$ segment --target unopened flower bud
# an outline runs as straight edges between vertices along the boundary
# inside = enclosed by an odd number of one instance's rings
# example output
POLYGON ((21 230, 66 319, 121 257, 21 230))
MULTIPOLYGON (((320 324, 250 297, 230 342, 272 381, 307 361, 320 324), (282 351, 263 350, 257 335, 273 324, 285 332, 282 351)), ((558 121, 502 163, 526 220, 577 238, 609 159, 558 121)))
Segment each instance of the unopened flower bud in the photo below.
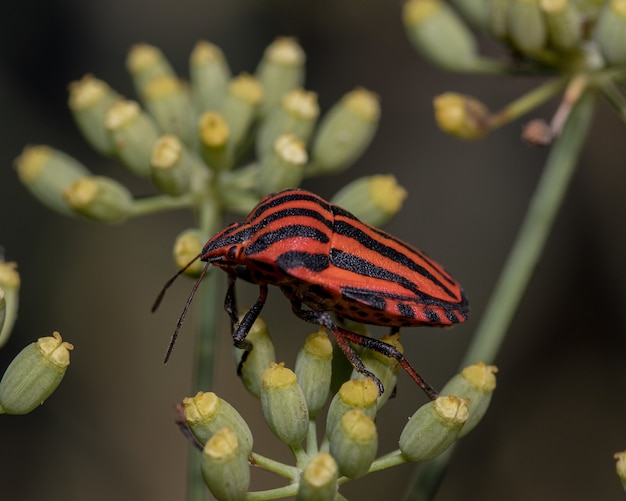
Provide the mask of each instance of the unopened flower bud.
POLYGON ((325 331, 321 329, 311 334, 306 338, 303 346, 298 354, 295 365, 295 371, 299 383, 304 393, 310 418, 313 419, 325 404, 329 393, 332 374, 333 347, 325 331))
POLYGON ((256 138, 256 151, 258 157, 262 157, 272 149, 276 138, 290 132, 306 143, 311 134, 319 114, 319 107, 317 101, 317 95, 313 92, 307 92, 300 87, 285 94, 281 100, 280 105, 271 110, 261 123, 256 138))
MULTIPOLYGON (((189 262, 200 254, 207 239, 203 238, 199 229, 195 228, 190 228, 181 232, 176 238, 173 249, 173 258, 178 269, 184 268, 189 262)), ((192 265, 186 268, 184 274, 191 277, 195 278, 199 277, 205 265, 201 260, 197 259, 192 265)))
POLYGON ((263 194, 278 192, 287 188, 297 187, 300 183, 304 176, 304 167, 308 159, 305 144, 293 134, 285 134, 277 138, 271 151, 262 158, 259 174, 258 185, 258 193, 263 194))
POLYGON ((458 11, 462 14, 463 18, 467 19, 472 26, 480 30, 485 31, 489 28, 492 3, 492 0, 453 0, 451 2, 458 11))
POLYGON ((192 107, 191 98, 188 89, 177 77, 167 75, 153 77, 144 87, 144 103, 147 109, 154 118, 161 131, 178 136, 187 146, 193 148, 197 143, 197 136, 195 122, 195 113, 192 107))
POLYGON ((440 393, 441 396, 452 395, 468 400, 467 405, 469 416, 459 434, 459 438, 465 435, 475 427, 482 418, 486 412, 491 400, 492 394, 496 386, 496 379, 495 374, 498 369, 494 366, 489 366, 479 361, 478 363, 464 368, 461 373, 454 376, 444 387, 440 393))
POLYGON ((189 192, 194 165, 194 161, 191 156, 178 137, 174 135, 164 135, 154 143, 151 159, 151 176, 153 184, 163 193, 173 196, 178 196, 189 192))
POLYGON ((75 159, 62 152, 43 145, 26 147, 20 156, 16 159, 15 164, 19 178, 26 188, 41 202, 48 207, 65 215, 75 215, 65 201, 63 194, 64 190, 77 180, 91 174, 88 169, 75 159))
POLYGON ((239 441, 237 436, 230 427, 226 426, 212 436, 203 449, 201 467, 204 481, 215 498, 221 501, 244 501, 250 482, 250 466, 248 460, 249 452, 239 441))
POLYGON ((378 441, 377 431, 373 419, 365 414, 362 409, 352 409, 345 413, 333 430, 330 437, 330 452, 337 462, 340 474, 353 479, 362 476, 367 473, 376 456, 378 441))
POLYGON ((434 102, 435 118, 439 127, 445 132, 461 139, 478 139, 484 137, 489 131, 489 111, 481 102, 469 96, 448 92, 435 97, 434 102))
POLYGON ((307 170, 307 174, 327 174, 339 172, 351 166, 369 145, 378 126, 380 115, 380 106, 378 96, 362 88, 360 88, 348 93, 323 116, 312 146, 312 165, 307 170))
POLYGON ((626 451, 621 451, 623 452, 618 452, 613 455, 616 460, 616 471, 625 491, 626 489, 626 451))
POLYGON ((149 177, 151 173, 150 161, 154 144, 161 135, 156 125, 150 116, 142 110, 137 102, 121 99, 109 108, 105 116, 105 126, 112 136, 115 153, 122 163, 135 175, 143 177, 149 177))
POLYGON ((14 262, 6 262, 0 259, 0 289, 2 292, 2 313, 0 313, 2 320, 0 323, 0 348, 6 343, 10 336, 17 316, 19 301, 20 275, 17 270, 17 264, 14 262))
POLYGON ((256 114, 258 108, 263 98, 264 92, 262 86, 256 78, 247 74, 242 74, 233 78, 228 87, 228 91, 223 103, 221 113, 229 126, 230 134, 230 141, 234 148, 239 146, 249 129, 256 114))
POLYGON ((476 39, 471 31, 455 11, 446 3, 440 0, 410 0, 404 5, 403 20, 409 38, 418 51, 433 64, 450 71, 469 71, 483 67, 497 66, 497 64, 479 57, 476 39))
POLYGON ((362 221, 377 227, 384 225, 400 210, 403 202, 407 195, 406 190, 398 184, 396 178, 392 175, 375 175, 358 178, 344 186, 332 199, 332 203, 344 208, 349 211, 362 221))
POLYGON ((111 178, 100 176, 89 176, 80 179, 71 184, 63 193, 68 205, 76 212, 93 221, 104 223, 117 223, 123 221, 132 213, 133 205, 133 200, 132 196, 125 186, 111 178))
POLYGON ((222 115, 213 111, 207 111, 202 114, 198 120, 198 124, 201 152, 202 157, 206 164, 211 170, 216 171, 228 169, 232 164, 232 152, 230 146, 230 130, 226 121, 222 115))
POLYGON ((63 342, 59 332, 54 332, 53 336, 40 338, 23 349, 13 360, 4 374, 0 383, 0 413, 15 414, 24 414, 30 412, 45 401, 59 385, 70 362, 69 352, 74 347, 69 343, 63 342))
POLYGON ((246 422, 235 408, 212 392, 198 392, 195 396, 183 399, 184 415, 190 429, 201 444, 206 444, 210 438, 227 425, 237 437, 240 445, 249 454, 253 446, 253 439, 252 434, 246 422))
POLYGON ((92 147, 102 154, 109 155, 114 153, 112 137, 104 125, 104 118, 107 110, 113 103, 119 99, 119 94, 109 87, 107 83, 88 74, 84 76, 81 80, 70 83, 69 88, 69 107, 79 129, 92 147))
POLYGON ((249 353, 235 347, 233 350, 235 362, 241 371, 241 380, 248 391, 255 397, 260 398, 262 382, 262 376, 264 372, 276 358, 274 346, 266 324, 261 318, 257 318, 245 339, 252 343, 253 349, 249 353), (241 361, 244 353, 248 354, 242 366, 241 361))
MULTIPOLYGON (((374 374, 381 382, 384 388, 384 392, 378 396, 377 405, 377 410, 382 407, 394 392, 397 381, 397 377, 399 364, 395 359, 373 350, 365 350, 360 357, 366 369, 374 374)), ((384 335, 380 340, 392 346, 402 354, 403 348, 399 340, 399 334, 384 335)), ((354 369, 351 377, 355 379, 363 378, 363 376, 354 369)))
POLYGON ((377 409, 377 401, 379 394, 379 390, 377 384, 370 378, 365 379, 351 380, 344 383, 333 398, 329 407, 326 424, 326 435, 330 437, 335 427, 344 414, 348 411, 354 409, 360 409, 367 415, 373 419, 375 417, 377 409))
POLYGON ((337 491, 338 467, 334 458, 328 452, 320 452, 311 458, 305 467, 302 473, 296 498, 297 501, 324 501, 336 498, 337 491))
POLYGON ((525 55, 532 55, 538 53, 546 47, 548 39, 548 34, 545 20, 539 5, 539 0, 510 0, 507 12, 507 33, 512 44, 516 48, 525 55))
POLYGON ((135 44, 129 51, 126 61, 126 67, 130 74, 137 93, 143 100, 145 85, 154 78, 160 76, 175 76, 174 70, 159 48, 148 44, 135 44))
POLYGON ((603 55, 607 62, 612 65, 621 65, 626 63, 626 0, 610 0, 605 2, 599 14, 593 36, 598 44, 603 55))
POLYGON ((265 116, 269 111, 278 106, 282 97, 291 90, 302 85, 304 80, 304 65, 306 57, 304 52, 295 39, 287 37, 280 37, 267 47, 256 71, 256 75, 264 90, 263 101, 260 106, 260 113, 265 116))
POLYGON ((568 51, 577 47, 583 36, 583 24, 582 15, 577 5, 571 0, 539 0, 539 4, 545 18, 548 32, 549 43, 556 49, 562 51, 568 51))
POLYGON ((402 431, 399 441, 400 448, 405 458, 410 461, 422 461, 437 456, 450 446, 457 438, 462 427, 468 417, 468 411, 466 401, 454 396, 443 396, 422 406, 416 411, 402 431))
POLYGON ((200 111, 213 110, 219 111, 227 91, 228 83, 231 78, 231 71, 221 49, 212 43, 205 41, 199 41, 194 48, 191 54, 190 61, 190 74, 191 90, 194 102, 200 111))
POLYGON ((273 434, 283 442, 291 446, 295 446, 303 441, 308 430, 309 419, 306 401, 302 389, 298 383, 296 374, 282 364, 272 363, 262 376, 261 401, 263 414, 266 421, 273 434))

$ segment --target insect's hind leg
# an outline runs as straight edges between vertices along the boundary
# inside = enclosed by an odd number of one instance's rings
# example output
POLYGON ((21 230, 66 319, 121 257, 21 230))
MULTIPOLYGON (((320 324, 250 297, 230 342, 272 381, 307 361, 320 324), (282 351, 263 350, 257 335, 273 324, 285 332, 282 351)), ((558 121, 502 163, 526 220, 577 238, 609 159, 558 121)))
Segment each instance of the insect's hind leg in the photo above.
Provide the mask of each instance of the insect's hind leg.
POLYGON ((308 322, 321 325, 330 331, 333 335, 338 345, 355 370, 365 377, 371 378, 377 386, 379 391, 379 395, 384 394, 384 387, 379 378, 366 368, 358 355, 350 345, 343 334, 343 332, 350 332, 337 326, 332 319, 328 312, 319 312, 308 310, 303 310, 298 302, 292 302, 292 308, 294 313, 300 318, 308 322))
MULTIPOLYGON (((337 327, 341 331, 341 335, 348 341, 378 352, 390 358, 397 360, 404 370, 417 384, 426 394, 431 400, 435 400, 438 396, 438 392, 425 381, 410 364, 404 356, 396 347, 377 339, 362 335, 337 327)), ((399 329, 395 328, 391 331, 395 333, 399 332, 399 329)))

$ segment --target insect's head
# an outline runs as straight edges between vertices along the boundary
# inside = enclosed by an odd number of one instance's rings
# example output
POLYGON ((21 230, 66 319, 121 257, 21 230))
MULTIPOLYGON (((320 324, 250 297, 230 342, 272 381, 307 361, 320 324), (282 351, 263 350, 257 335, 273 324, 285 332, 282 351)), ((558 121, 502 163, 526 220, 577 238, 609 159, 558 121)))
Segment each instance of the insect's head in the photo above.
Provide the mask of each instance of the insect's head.
POLYGON ((245 223, 232 223, 214 236, 206 243, 202 251, 200 259, 208 263, 212 263, 222 267, 228 267, 243 263, 246 244, 250 237, 249 225, 245 223))

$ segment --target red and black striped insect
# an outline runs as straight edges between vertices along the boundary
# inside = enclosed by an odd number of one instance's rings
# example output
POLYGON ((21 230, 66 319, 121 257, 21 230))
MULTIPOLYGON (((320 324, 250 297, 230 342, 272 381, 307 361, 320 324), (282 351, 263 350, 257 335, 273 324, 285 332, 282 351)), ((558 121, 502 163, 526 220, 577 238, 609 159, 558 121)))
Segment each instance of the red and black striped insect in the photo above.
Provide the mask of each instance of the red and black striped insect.
MULTIPOLYGON (((297 188, 264 197, 242 223, 232 223, 208 241, 201 252, 187 266, 199 259, 207 263, 188 299, 165 356, 167 361, 193 296, 210 264, 216 266, 228 273, 229 282, 224 306, 233 323, 234 345, 249 352, 253 345, 245 338, 266 302, 269 285, 276 285, 291 302, 293 312, 305 321, 321 325, 332 333, 337 343, 358 372, 374 379, 383 392, 381 381, 367 370, 349 343, 354 343, 394 358, 432 400, 438 393, 421 378, 401 353, 390 344, 343 329, 333 318, 391 327, 393 331, 406 326, 446 326, 466 321, 468 314, 468 303, 461 287, 442 267, 417 249, 381 230, 360 221, 352 214, 312 193, 297 188), (238 277, 259 286, 259 297, 239 323, 235 303, 235 283, 238 277)), ((166 289, 182 270, 165 285, 153 308, 157 307, 166 289)))

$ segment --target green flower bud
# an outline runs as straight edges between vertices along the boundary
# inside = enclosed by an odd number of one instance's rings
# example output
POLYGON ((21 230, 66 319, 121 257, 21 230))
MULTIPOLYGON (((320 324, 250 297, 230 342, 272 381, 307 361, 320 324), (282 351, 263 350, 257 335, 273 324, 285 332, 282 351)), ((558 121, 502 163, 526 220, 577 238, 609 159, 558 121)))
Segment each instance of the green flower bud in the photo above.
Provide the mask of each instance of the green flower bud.
MULTIPOLYGON (((276 358, 274 346, 265 322, 261 319, 257 318, 245 339, 252 343, 253 347, 252 351, 248 352, 247 358, 241 367, 241 380, 248 391, 255 397, 260 398, 262 382, 262 376, 264 372, 276 358)), ((243 354, 246 351, 234 347, 234 354, 235 362, 239 368, 243 354)))
POLYGON ((226 95, 228 84, 231 78, 231 71, 221 49, 214 44, 204 41, 199 41, 194 48, 191 54, 190 61, 190 74, 191 90, 194 102, 199 111, 214 110, 220 110, 223 101, 226 95))
POLYGON ((0 348, 4 345, 9 338, 17 316, 19 301, 20 275, 17 270, 17 263, 0 260, 0 291, 2 291, 2 304, 0 316, 2 319, 0 322, 0 348))
POLYGON ((500 64, 479 57, 476 39, 471 31, 451 7, 441 0, 410 0, 404 5, 403 16, 403 21, 410 40, 419 52, 432 63, 442 68, 452 71, 470 71, 482 68, 495 68, 500 64))
POLYGON ((547 44, 548 38, 546 23, 542 12, 539 5, 539 0, 511 0, 507 12, 507 32, 512 45, 524 54, 532 56, 545 48, 547 44))
POLYGON ((354 479, 366 474, 375 458, 378 445, 378 439, 376 427, 372 418, 368 416, 360 409, 351 409, 344 414, 330 436, 330 452, 337 462, 341 475, 354 479))
POLYGON ((154 143, 151 159, 151 176, 153 184, 163 193, 173 196, 178 196, 186 193, 190 191, 192 175, 194 170, 194 160, 178 138, 173 135, 164 135, 154 143))
POLYGON ((485 414, 490 403, 492 394, 496 386, 496 381, 495 374, 498 369, 494 366, 488 366, 481 362, 467 367, 449 381, 441 391, 440 396, 451 395, 455 395, 461 398, 468 400, 467 407, 469 412, 469 416, 459 434, 459 438, 465 435, 475 427, 485 414))
POLYGON ((113 179, 101 176, 89 176, 78 180, 71 184, 63 193, 67 203, 76 213, 80 214, 93 221, 104 223, 117 223, 123 221, 133 212, 133 197, 125 186, 113 179))
POLYGON ((456 440, 463 425, 468 417, 468 410, 465 400, 452 396, 443 396, 422 406, 416 411, 402 431, 399 441, 401 452, 408 461, 421 461, 432 458, 440 454, 456 440))
POLYGON ((160 76, 175 76, 174 70, 161 51, 157 47, 146 44, 135 44, 129 51, 126 61, 126 66, 132 78, 137 93, 143 101, 144 96, 145 86, 154 78, 160 76))
POLYGON ((434 98, 435 119, 439 127, 445 132, 458 138, 471 140, 483 138, 489 131, 489 110, 480 102, 472 97, 450 92, 447 92, 434 98))
POLYGON ((296 498, 297 501, 323 501, 335 499, 337 494, 338 467, 334 458, 328 452, 321 452, 312 457, 305 467, 302 473, 296 498))
POLYGON ((491 13, 492 0, 452 0, 452 3, 457 10, 476 28, 483 30, 487 30, 489 26, 491 13))
MULTIPOLYGON (((202 250, 206 239, 202 235, 199 229, 195 228, 191 228, 185 230, 178 234, 175 241, 173 249, 173 259, 178 269, 184 268, 190 261, 198 256, 202 250)), ((206 264, 197 259, 193 264, 186 268, 183 273, 187 276, 194 278, 198 278, 206 264)))
POLYGON ((13 360, 5 372, 0 383, 0 413, 13 414, 25 414, 31 411, 41 404, 50 396, 60 383, 70 362, 69 352, 74 347, 69 343, 63 342, 59 332, 54 332, 53 336, 40 338, 23 349, 13 360))
POLYGON ((298 354, 295 365, 295 372, 299 383, 304 393, 310 418, 313 419, 324 406, 328 397, 332 374, 333 347, 324 329, 320 330, 311 334, 306 338, 303 346, 298 354))
MULTIPOLYGON (((374 350, 365 350, 361 355, 361 359, 366 369, 373 373, 382 382, 384 389, 383 394, 378 396, 377 405, 377 410, 383 406, 393 393, 397 382, 397 377, 399 365, 396 360, 374 350)), ((399 334, 384 335, 380 340, 395 347, 398 351, 403 352, 403 348, 399 340, 399 334)), ((351 376, 352 379, 360 379, 364 377, 354 369, 351 376)))
POLYGON ((269 111, 278 106, 282 97, 288 92, 303 85, 304 79, 304 66, 306 57, 304 52, 294 38, 282 37, 277 39, 267 47, 256 71, 256 75, 264 91, 263 101, 260 106, 260 115, 266 115, 269 111))
POLYGON ((567 51, 575 49, 579 44, 582 38, 583 32, 583 22, 581 13, 575 3, 571 0, 539 0, 539 4, 545 18, 548 32, 548 37, 551 45, 556 49, 562 51, 567 51))
POLYGON ((233 78, 228 87, 228 91, 223 103, 221 112, 229 127, 230 131, 230 142, 235 147, 239 146, 242 141, 245 137, 255 117, 258 108, 263 98, 264 92, 262 86, 256 78, 247 74, 242 74, 233 78))
POLYGON ((41 202, 48 207, 65 215, 75 215, 73 211, 69 208, 62 194, 73 182, 90 174, 87 168, 73 158, 58 150, 53 149, 47 146, 27 146, 14 163, 20 180, 29 191, 41 202))
POLYGON ((262 158, 259 174, 258 185, 258 193, 262 194, 278 192, 284 189, 298 186, 304 177, 304 167, 308 159, 305 144, 293 134, 286 134, 279 137, 275 142, 272 151, 262 158))
POLYGON ((230 136, 230 130, 228 125, 224 118, 219 113, 211 111, 207 111, 202 114, 198 120, 198 125, 201 148, 201 154, 203 159, 210 169, 217 171, 226 169, 232 166, 232 153, 229 140, 230 136))
POLYGON ((69 107, 80 131, 92 147, 102 154, 109 155, 114 153, 113 140, 104 125, 104 118, 108 108, 120 98, 119 94, 110 88, 107 83, 88 74, 78 81, 69 84, 69 107))
POLYGON ((105 126, 112 136, 116 156, 135 175, 143 177, 149 177, 151 173, 150 161, 154 144, 160 136, 156 125, 148 114, 144 113, 137 102, 121 99, 109 108, 105 116, 105 126))
POLYGON ((246 456, 251 453, 253 445, 253 439, 252 434, 246 422, 236 409, 213 393, 198 392, 195 396, 183 399, 184 417, 190 429, 200 443, 205 444, 218 432, 228 425, 237 438, 241 448, 247 451, 246 456))
POLYGON ((307 175, 338 173, 352 165, 369 145, 377 128, 380 117, 380 108, 379 101, 376 95, 364 89, 360 88, 347 94, 325 114, 319 126, 312 148, 312 164, 307 170, 307 175))
POLYGON ((160 129, 164 132, 178 136, 188 147, 193 148, 197 143, 196 119, 188 90, 177 77, 167 75, 155 76, 144 86, 144 101, 146 108, 154 118, 160 129))
POLYGON ((261 400, 263 415, 273 434, 281 441, 291 446, 295 446, 301 443, 307 434, 309 422, 308 411, 305 398, 302 389, 298 383, 296 374, 282 364, 271 363, 269 368, 262 374, 261 400))
POLYGON ((400 210, 407 193, 405 189, 397 183, 396 178, 392 175, 374 175, 359 178, 345 185, 332 199, 332 203, 344 208, 352 213, 362 221, 377 227, 384 225, 400 210))
POLYGON ((297 88, 284 95, 279 106, 273 109, 261 123, 256 138, 256 149, 258 157, 262 157, 271 151, 276 140, 280 136, 287 133, 292 133, 306 143, 311 134, 319 114, 319 108, 316 94, 297 88))
POLYGON ((345 413, 350 410, 355 409, 360 409, 369 417, 374 418, 377 410, 378 386, 370 377, 366 379, 350 380, 344 383, 333 398, 329 407, 326 424, 326 436, 331 437, 335 427, 345 413))
POLYGON ((248 461, 249 451, 240 444, 237 436, 230 427, 226 426, 212 436, 203 449, 201 467, 204 481, 215 498, 221 501, 244 501, 250 482, 250 466, 248 461))
POLYGON ((614 454, 614 458, 616 459, 616 471, 625 491, 626 489, 626 451, 622 451, 624 452, 619 452, 614 454))
POLYGON ((607 62, 612 65, 620 65, 626 63, 626 0, 610 0, 605 2, 599 15, 593 36, 598 44, 603 55, 607 62))

